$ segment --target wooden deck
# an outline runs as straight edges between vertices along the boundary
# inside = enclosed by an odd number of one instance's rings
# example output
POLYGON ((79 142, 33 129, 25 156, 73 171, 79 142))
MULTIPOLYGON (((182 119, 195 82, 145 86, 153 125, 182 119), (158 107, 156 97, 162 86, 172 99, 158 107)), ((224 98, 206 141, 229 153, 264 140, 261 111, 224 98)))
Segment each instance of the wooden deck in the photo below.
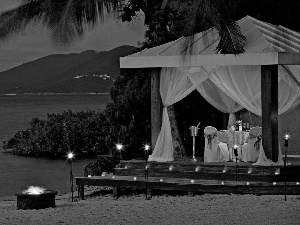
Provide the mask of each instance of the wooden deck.
POLYGON ((300 165, 289 165, 286 169, 282 166, 267 167, 255 166, 249 163, 237 163, 232 162, 220 163, 211 163, 195 162, 190 159, 185 159, 181 158, 171 162, 148 162, 147 167, 147 172, 148 176, 146 176, 146 162, 142 160, 138 160, 122 161, 115 170, 115 174, 111 175, 87 177, 76 177, 76 185, 78 185, 78 193, 80 199, 84 199, 84 185, 95 186, 108 186, 113 187, 113 193, 114 199, 118 198, 120 194, 120 188, 125 187, 143 189, 151 196, 151 190, 163 190, 184 191, 191 195, 205 193, 217 193, 254 194, 258 195, 265 194, 300 194, 300 165))

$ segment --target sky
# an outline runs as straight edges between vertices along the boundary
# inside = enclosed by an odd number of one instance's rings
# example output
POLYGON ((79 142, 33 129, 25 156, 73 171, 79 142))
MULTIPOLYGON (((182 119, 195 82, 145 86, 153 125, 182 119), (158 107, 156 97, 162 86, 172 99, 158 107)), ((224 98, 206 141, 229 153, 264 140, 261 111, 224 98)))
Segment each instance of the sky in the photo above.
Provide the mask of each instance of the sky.
MULTIPOLYGON (((68 48, 60 48, 56 47, 51 43, 50 36, 45 29, 38 27, 30 27, 20 34, 9 39, 9 40, 0 42, 0 72, 39 58, 52 54, 78 53, 86 50, 107 51, 122 45, 127 45, 138 46, 138 42, 144 41, 144 35, 146 28, 141 17, 141 19, 130 23, 124 23, 121 21, 110 21, 104 24, 98 26, 87 34, 83 40, 79 40, 75 42, 68 48)), ((0 12, 19 5, 22 0, 0 0, 0 12)))

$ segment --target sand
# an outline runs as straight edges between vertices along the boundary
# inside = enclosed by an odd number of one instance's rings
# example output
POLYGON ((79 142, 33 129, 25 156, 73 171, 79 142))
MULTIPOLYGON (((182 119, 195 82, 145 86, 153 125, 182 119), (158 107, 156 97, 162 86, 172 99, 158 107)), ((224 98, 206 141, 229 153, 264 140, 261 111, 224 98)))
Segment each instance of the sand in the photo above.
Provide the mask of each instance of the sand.
POLYGON ((91 188, 85 193, 88 194, 86 200, 71 202, 70 194, 56 196, 56 208, 50 208, 38 210, 16 210, 16 198, 0 199, 0 224, 71 224, 137 224, 141 225, 154 224, 251 224, 300 224, 300 196, 287 196, 287 201, 284 201, 284 196, 278 196, 266 195, 262 196, 248 195, 215 195, 211 194, 195 195, 194 197, 184 196, 175 196, 164 194, 153 196, 151 200, 145 200, 145 194, 138 194, 122 195, 118 200, 113 200, 111 191, 106 194, 99 192, 99 188, 91 188))

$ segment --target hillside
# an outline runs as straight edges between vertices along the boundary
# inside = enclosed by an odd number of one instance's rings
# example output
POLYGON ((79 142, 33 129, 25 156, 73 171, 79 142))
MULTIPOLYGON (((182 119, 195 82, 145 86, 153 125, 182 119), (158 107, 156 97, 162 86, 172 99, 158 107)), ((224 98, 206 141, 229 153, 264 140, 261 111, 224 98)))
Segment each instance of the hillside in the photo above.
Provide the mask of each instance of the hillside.
POLYGON ((18 94, 25 93, 88 93, 92 92, 97 93, 107 93, 113 85, 113 81, 119 74, 119 57, 120 57, 132 54, 136 48, 131 46, 121 46, 112 50, 104 52, 98 52, 91 50, 80 53, 62 54, 56 54, 47 56, 21 65, 6 71, 0 73, 0 94, 9 94, 14 93, 18 94))

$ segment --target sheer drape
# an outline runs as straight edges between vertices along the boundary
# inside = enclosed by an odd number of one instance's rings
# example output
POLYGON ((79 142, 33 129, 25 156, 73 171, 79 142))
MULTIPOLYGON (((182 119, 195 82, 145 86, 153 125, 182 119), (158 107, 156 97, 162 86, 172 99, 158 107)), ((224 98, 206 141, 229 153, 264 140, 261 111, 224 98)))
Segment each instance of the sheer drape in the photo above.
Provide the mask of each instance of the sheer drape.
POLYGON ((281 148, 279 143, 279 151, 278 158, 277 162, 274 162, 266 157, 262 144, 261 142, 260 144, 260 148, 259 157, 256 163, 252 164, 254 165, 263 166, 271 166, 284 165, 282 153, 281 148))
MULTIPOLYGON (((223 91, 234 100, 249 111, 257 115, 261 116, 261 66, 230 66, 226 67, 221 67, 210 76, 211 80, 223 91)), ((289 111, 296 107, 299 103, 300 90, 299 75, 299 66, 278 66, 278 114, 280 115, 289 111)), ((279 147, 278 159, 276 163, 268 159, 265 155, 263 147, 261 147, 258 162, 254 165, 266 165, 264 166, 283 164, 281 150, 279 147)))
POLYGON ((155 146, 153 153, 149 157, 149 161, 157 161, 161 162, 168 161, 174 161, 173 152, 173 148, 171 132, 169 117, 167 111, 167 107, 179 101, 185 97, 192 92, 195 88, 191 82, 187 75, 186 75, 176 68, 162 68, 160 79, 160 92, 162 100, 163 108, 162 127, 155 146))
MULTIPOLYGON (((153 152, 149 159, 151 161, 170 161, 174 160, 173 155, 173 148, 170 123, 167 111, 167 107, 179 101, 188 95, 195 89, 211 104, 220 111, 227 113, 231 113, 231 117, 238 111, 243 108, 257 115, 261 116, 261 66, 234 66, 214 67, 200 67, 166 68, 162 68, 160 80, 160 90, 163 106, 162 128, 153 152)), ((299 66, 279 66, 278 87, 278 111, 279 115, 287 112, 297 106, 300 102, 300 71, 299 66)), ((264 152, 261 152, 260 157, 264 156, 264 152)), ((260 161, 266 161, 264 157, 260 161)), ((282 155, 280 151, 278 155, 282 155)))
MULTIPOLYGON (((229 66, 227 67, 221 67, 217 70, 216 70, 211 74, 210 78, 214 84, 224 92, 231 98, 249 111, 257 115, 261 116, 261 66, 229 66)), ((300 89, 296 81, 297 78, 291 76, 288 71, 289 67, 285 68, 279 65, 278 86, 278 114, 280 115, 287 112, 295 107, 299 104, 300 89)))
POLYGON ((205 68, 201 67, 192 67, 187 71, 188 75, 192 82, 196 87, 197 91, 201 94, 203 98, 220 111, 224 113, 230 113, 228 124, 231 124, 235 122, 235 115, 234 113, 242 109, 243 107, 239 105, 239 104, 226 94, 211 81, 210 77, 215 71, 219 69, 219 67, 209 67, 205 68))

